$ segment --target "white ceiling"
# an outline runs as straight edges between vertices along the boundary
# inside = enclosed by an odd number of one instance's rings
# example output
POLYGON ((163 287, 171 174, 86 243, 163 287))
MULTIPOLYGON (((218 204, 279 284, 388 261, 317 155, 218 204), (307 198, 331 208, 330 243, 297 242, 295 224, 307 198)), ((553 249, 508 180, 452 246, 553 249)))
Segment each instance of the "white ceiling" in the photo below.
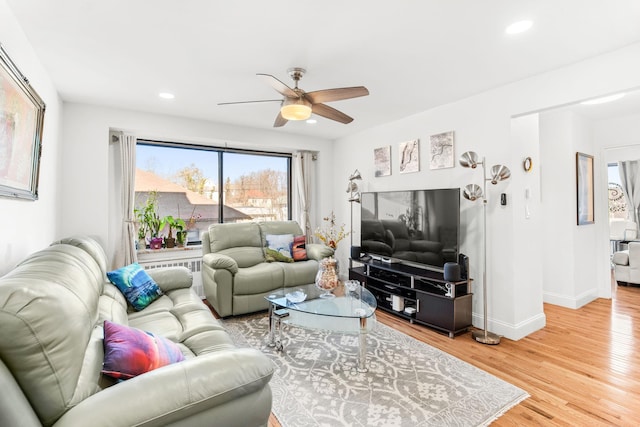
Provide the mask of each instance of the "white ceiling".
POLYGON ((256 77, 256 73, 269 73, 290 84, 286 69, 296 66, 308 69, 299 86, 307 91, 336 87, 365 85, 371 93, 366 97, 335 102, 329 104, 356 119, 348 126, 319 117, 316 125, 292 121, 278 131, 333 139, 405 117, 471 95, 640 41, 640 0, 407 0, 387 1, 357 0, 293 1, 271 0, 218 1, 212 0, 55 0, 6 0, 64 100, 188 117, 271 130, 279 106, 275 103, 217 106, 218 102, 275 99, 280 96, 256 77), (529 32, 511 37, 503 33, 508 23, 529 18, 535 23, 529 32), (156 96, 161 91, 173 92, 176 98, 168 101, 156 96))

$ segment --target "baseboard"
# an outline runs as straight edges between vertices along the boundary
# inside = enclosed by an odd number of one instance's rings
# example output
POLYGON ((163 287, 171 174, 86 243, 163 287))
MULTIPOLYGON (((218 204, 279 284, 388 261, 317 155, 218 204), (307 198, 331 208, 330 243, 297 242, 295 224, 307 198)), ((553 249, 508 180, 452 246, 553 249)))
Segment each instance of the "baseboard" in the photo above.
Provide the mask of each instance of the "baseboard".
MULTIPOLYGON (((532 333, 544 328, 546 325, 546 316, 543 312, 516 324, 509 324, 505 322, 498 321, 491 319, 488 320, 488 330, 505 338, 516 341, 523 338, 532 333)), ((480 316, 474 313, 473 318, 473 325, 482 328, 485 320, 480 316)))
POLYGON ((543 292, 543 302, 564 307, 573 309, 577 309, 593 301, 598 298, 598 289, 593 289, 582 293, 577 296, 563 295, 551 292, 543 292))

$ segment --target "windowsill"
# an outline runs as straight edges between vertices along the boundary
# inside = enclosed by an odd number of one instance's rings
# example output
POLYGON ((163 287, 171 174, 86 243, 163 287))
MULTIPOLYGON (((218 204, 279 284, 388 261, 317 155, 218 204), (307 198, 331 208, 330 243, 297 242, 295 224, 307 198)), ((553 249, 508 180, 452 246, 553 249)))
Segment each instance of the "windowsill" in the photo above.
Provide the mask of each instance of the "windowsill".
POLYGON ((192 246, 170 248, 154 249, 145 249, 136 251, 139 262, 154 262, 176 260, 184 259, 201 258, 202 256, 202 245, 190 245, 192 246))
POLYGON ((202 245, 190 245, 183 247, 166 248, 156 249, 150 249, 146 248, 137 250, 137 255, 146 254, 150 254, 165 253, 176 252, 193 251, 198 250, 199 252, 202 248, 202 245))

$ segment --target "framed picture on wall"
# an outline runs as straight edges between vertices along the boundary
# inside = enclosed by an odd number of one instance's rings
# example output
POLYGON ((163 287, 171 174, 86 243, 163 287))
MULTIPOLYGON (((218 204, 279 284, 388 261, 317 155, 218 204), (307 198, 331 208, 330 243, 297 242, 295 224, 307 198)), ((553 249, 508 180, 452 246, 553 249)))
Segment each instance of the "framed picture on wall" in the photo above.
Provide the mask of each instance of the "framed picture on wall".
POLYGON ((391 175, 391 146, 387 146, 374 149, 374 158, 375 176, 378 177, 387 176, 391 175))
POLYGON ((401 173, 419 172, 419 139, 409 141, 400 143, 399 148, 399 160, 400 164, 399 168, 401 173))
POLYGON ((430 169, 435 169, 450 168, 454 167, 454 131, 450 131, 430 136, 430 169))
POLYGON ((578 152, 576 154, 576 171, 577 193, 577 225, 584 225, 595 223, 594 216, 594 156, 578 152))
POLYGON ((0 44, 0 196, 33 200, 38 198, 39 167, 41 151, 41 142, 44 119, 45 104, 18 69, 0 44))

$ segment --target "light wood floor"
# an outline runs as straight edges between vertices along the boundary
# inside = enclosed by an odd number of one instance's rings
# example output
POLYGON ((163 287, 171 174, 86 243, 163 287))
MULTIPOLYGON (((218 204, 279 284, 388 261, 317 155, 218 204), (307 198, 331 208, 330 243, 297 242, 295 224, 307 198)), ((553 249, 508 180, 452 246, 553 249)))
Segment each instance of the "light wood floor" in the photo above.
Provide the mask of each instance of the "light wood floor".
MULTIPOLYGON (((578 310, 568 309, 548 304, 544 306, 547 322, 547 327, 518 341, 503 339, 499 345, 492 346, 475 343, 470 332, 451 338, 421 326, 414 325, 381 311, 376 314, 379 321, 472 364, 527 391, 531 396, 498 419, 492 426, 640 426, 640 314, 640 287, 615 287, 613 300, 599 299, 578 310)), ((282 427, 272 413, 268 427, 282 427)))

